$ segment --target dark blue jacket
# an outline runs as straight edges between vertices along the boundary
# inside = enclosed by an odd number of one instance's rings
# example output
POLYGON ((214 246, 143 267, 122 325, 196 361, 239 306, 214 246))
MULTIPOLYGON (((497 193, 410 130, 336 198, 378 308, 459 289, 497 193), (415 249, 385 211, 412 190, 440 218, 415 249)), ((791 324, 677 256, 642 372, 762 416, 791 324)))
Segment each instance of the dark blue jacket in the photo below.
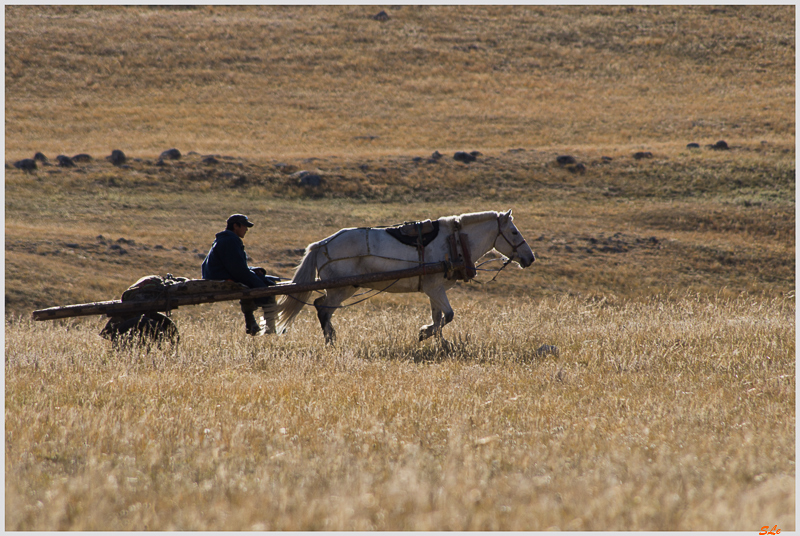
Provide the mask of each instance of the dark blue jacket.
POLYGON ((232 280, 243 284, 251 288, 258 288, 268 286, 266 282, 250 269, 248 265, 243 242, 233 231, 226 230, 216 234, 215 241, 212 246, 202 265, 202 278, 210 280, 232 280))

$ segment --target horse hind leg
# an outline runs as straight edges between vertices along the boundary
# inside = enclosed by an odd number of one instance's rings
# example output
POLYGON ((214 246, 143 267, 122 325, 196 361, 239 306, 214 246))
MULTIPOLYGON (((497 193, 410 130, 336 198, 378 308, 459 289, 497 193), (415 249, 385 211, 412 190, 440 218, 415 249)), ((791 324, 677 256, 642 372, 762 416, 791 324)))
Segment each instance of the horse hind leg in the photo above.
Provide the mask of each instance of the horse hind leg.
POLYGON ((314 302, 320 324, 324 334, 326 344, 334 344, 336 339, 336 332, 331 323, 331 319, 336 309, 347 299, 355 293, 355 287, 347 287, 339 289, 329 289, 325 296, 317 298, 314 302))
POLYGON ((326 344, 334 344, 336 336, 336 332, 332 325, 331 320, 333 313, 333 308, 325 306, 326 299, 326 295, 318 298, 314 301, 314 305, 317 311, 317 316, 324 334, 326 344))

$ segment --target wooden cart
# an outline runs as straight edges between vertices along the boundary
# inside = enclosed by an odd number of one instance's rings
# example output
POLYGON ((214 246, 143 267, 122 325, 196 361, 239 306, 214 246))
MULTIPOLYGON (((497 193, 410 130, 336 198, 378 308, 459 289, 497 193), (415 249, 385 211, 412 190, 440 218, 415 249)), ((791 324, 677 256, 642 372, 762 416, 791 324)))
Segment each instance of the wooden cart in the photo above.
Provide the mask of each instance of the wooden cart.
POLYGON ((135 294, 130 300, 123 294, 123 299, 54 307, 33 311, 32 316, 35 321, 53 320, 80 316, 105 315, 111 318, 100 335, 115 342, 123 340, 127 342, 135 338, 157 341, 168 340, 177 343, 178 337, 177 327, 171 319, 163 314, 183 306, 237 300, 248 300, 279 295, 284 295, 349 286, 364 286, 373 283, 454 271, 463 270, 463 263, 452 263, 444 261, 422 265, 407 269, 316 281, 308 284, 285 283, 263 288, 248 288, 233 282, 219 282, 215 285, 208 285, 207 281, 182 279, 180 284, 170 285, 154 293, 138 293, 147 297, 143 300, 135 294))

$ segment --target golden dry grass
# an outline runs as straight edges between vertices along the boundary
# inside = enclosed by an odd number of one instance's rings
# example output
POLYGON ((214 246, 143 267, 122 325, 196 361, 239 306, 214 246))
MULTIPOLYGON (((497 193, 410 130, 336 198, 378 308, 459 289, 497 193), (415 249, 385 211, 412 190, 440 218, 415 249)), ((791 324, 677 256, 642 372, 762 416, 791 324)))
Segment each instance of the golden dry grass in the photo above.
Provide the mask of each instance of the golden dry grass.
POLYGON ((72 168, 41 166, 33 174, 7 167, 5 175, 5 264, 6 530, 544 530, 753 530, 766 525, 795 530, 795 8, 791 6, 445 6, 388 8, 385 23, 371 19, 381 8, 367 6, 154 8, 142 6, 6 6, 6 160, 89 152, 95 159, 72 168), (429 310, 422 296, 382 296, 334 315, 340 346, 327 349, 311 310, 282 338, 245 339, 237 303, 197 306, 174 313, 183 339, 178 350, 113 352, 99 336, 101 317, 32 324, 32 309, 116 298, 146 273, 198 277, 201 258, 229 213, 244 212, 258 222, 245 241, 254 263, 288 277, 306 245, 340 229, 509 207, 539 259, 528 271, 506 269, 493 284, 460 285, 450 293, 457 317, 445 330, 453 352, 414 339, 429 310), (300 169, 320 174, 319 188, 297 184, 300 169), (452 160, 456 149, 483 153, 470 166, 452 160), (132 158, 123 168, 103 160, 115 148, 132 158), (158 164, 160 152, 177 146, 184 158, 158 164), (586 167, 559 166, 555 157, 570 154, 586 167), (560 355, 536 356, 541 344, 558 345, 560 355), (218 154, 219 164, 203 164, 206 154, 218 154), (708 149, 723 138, 732 150, 708 149))
POLYGON ((569 298, 536 302, 519 298, 504 304, 463 300, 453 332, 455 351, 445 356, 434 346, 419 346, 410 338, 424 317, 419 308, 370 304, 339 315, 340 349, 322 348, 315 320, 308 317, 282 339, 243 339, 240 324, 220 315, 182 324, 183 342, 177 354, 130 352, 112 354, 86 322, 69 328, 24 322, 6 330, 6 529, 73 530, 543 530, 549 528, 596 530, 755 530, 767 523, 794 530, 794 303, 790 300, 715 299, 682 296, 672 303, 660 299, 620 306, 569 298), (544 342, 561 348, 559 356, 536 357, 534 350, 544 342))

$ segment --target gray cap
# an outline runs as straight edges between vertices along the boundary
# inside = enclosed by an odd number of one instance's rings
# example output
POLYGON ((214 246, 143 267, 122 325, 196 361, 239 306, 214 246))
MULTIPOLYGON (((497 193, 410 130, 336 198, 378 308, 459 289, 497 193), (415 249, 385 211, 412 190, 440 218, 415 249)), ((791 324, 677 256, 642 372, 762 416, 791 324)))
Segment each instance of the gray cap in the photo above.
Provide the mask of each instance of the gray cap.
POLYGON ((248 227, 253 227, 254 224, 248 220, 248 217, 242 214, 233 214, 228 218, 227 222, 227 226, 231 227, 236 224, 244 225, 248 227))

